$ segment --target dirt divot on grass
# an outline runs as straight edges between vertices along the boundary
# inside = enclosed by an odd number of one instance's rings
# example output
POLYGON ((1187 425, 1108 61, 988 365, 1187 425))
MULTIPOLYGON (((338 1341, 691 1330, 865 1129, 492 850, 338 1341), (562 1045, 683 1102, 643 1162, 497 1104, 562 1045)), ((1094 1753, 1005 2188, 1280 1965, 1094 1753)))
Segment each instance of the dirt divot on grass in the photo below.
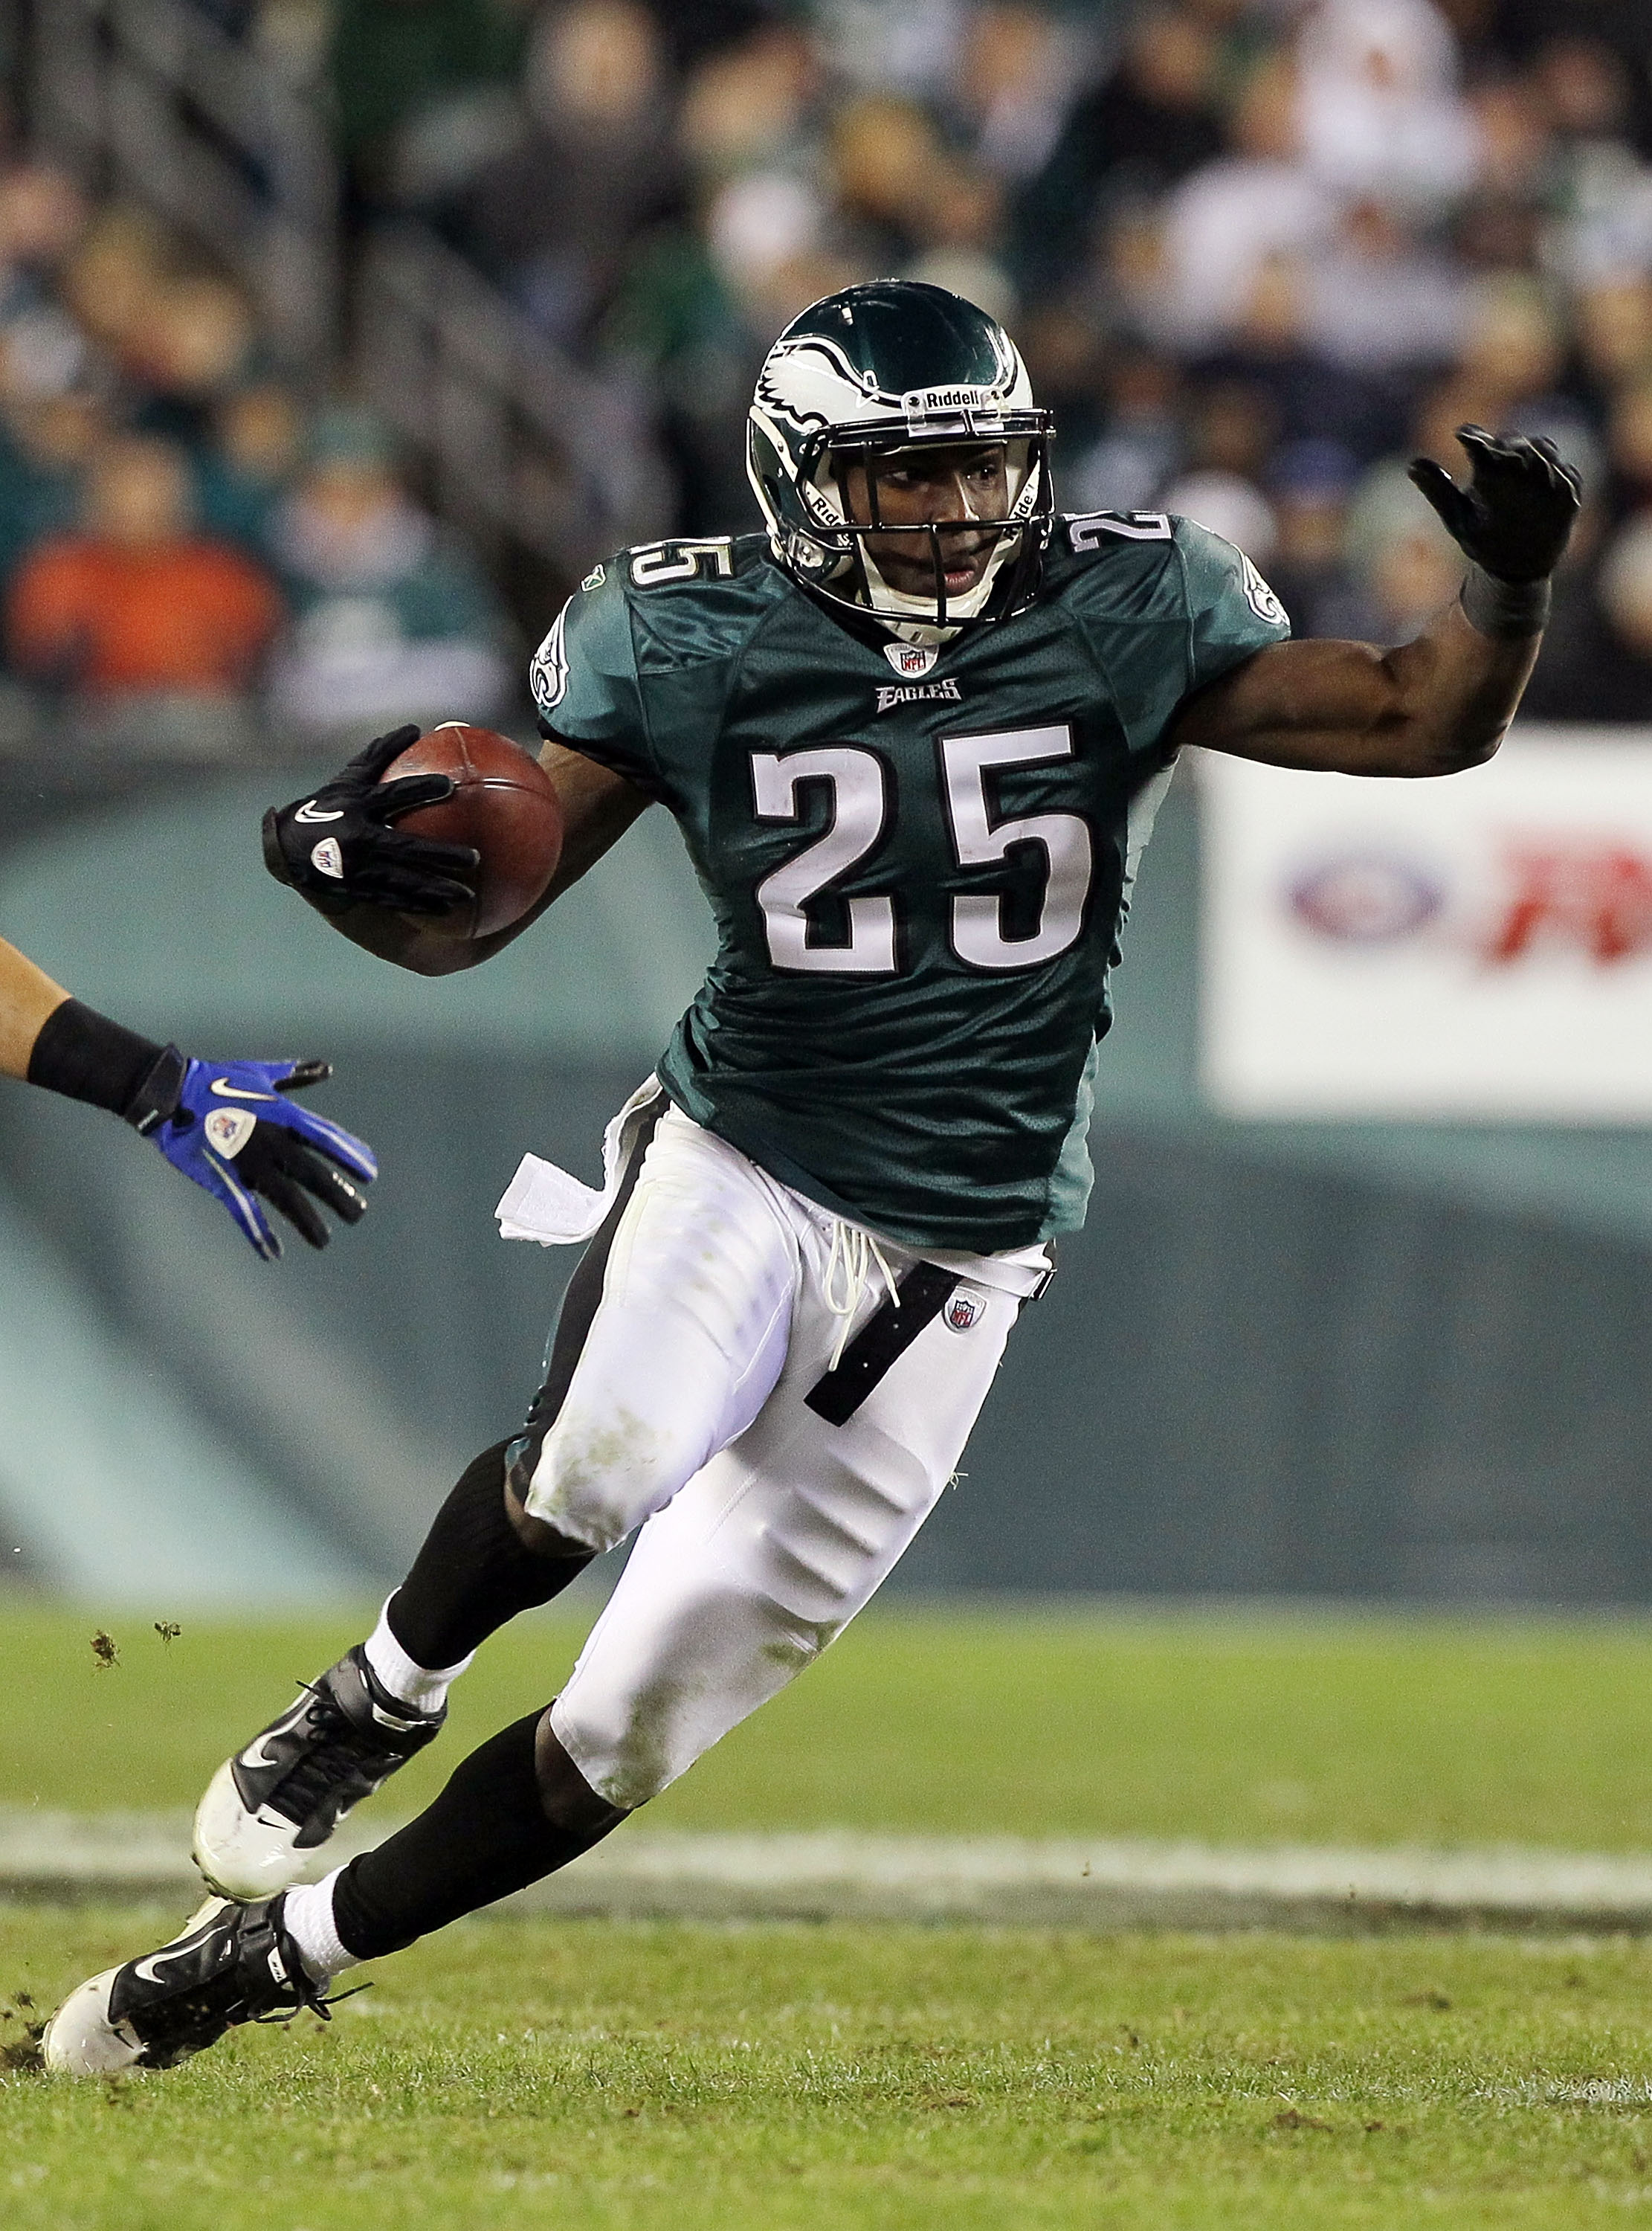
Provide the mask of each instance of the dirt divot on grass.
POLYGON ((41 2041, 46 2027, 45 2019, 38 2017, 32 1995, 20 1988, 11 1994, 16 2004, 0 2007, 0 2073, 40 2073, 45 2069, 41 2041))

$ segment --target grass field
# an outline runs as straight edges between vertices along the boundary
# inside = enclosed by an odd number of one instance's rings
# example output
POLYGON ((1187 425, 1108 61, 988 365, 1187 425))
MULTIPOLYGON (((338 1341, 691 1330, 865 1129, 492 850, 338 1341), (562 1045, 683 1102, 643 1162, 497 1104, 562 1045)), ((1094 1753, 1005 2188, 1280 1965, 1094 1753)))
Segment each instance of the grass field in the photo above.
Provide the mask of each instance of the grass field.
MULTIPOLYGON (((1108 1937, 1009 1930, 629 1924, 477 1919, 381 1966, 331 2026, 243 2033, 172 2075, 75 2088, 18 2068, 0 2076, 0 2231, 868 2231, 1242 2227, 1574 2227, 1652 2217, 1652 1945, 1424 1935, 1363 1940, 1108 1937)), ((680 1824, 1192 1836, 1219 1842, 1498 1843, 1606 1851, 1652 1848, 1652 1631, 1642 1624, 893 1612, 865 1620, 813 1673, 712 1756, 657 1808, 680 1824)), ((0 1802, 91 1807, 187 1804, 210 1767, 350 1639, 351 1622, 231 1629, 190 1623, 168 1645, 144 1620, 111 1621, 120 1663, 97 1671, 90 1618, 42 1611, 0 1617, 0 1802)), ((0 1991, 45 2008, 84 1973, 160 1939, 178 1915, 0 1907, 0 1991)), ((454 1731, 396 1788, 397 1809, 426 1791, 468 1742, 549 1696, 570 1660, 578 1627, 546 1617, 497 1639, 457 1693, 454 1731)))
MULTIPOLYGON (((0 2079, 0 2206, 8 2231, 987 2231, 1363 2226, 1573 2227, 1652 2215, 1651 1958, 1640 1945, 1562 1946, 1474 1938, 1368 1942, 1097 1938, 1011 1931, 469 1923, 379 1969, 378 1987, 341 2007, 332 2027, 242 2033, 171 2075, 80 2088, 18 2074, 0 2079)), ((47 1999, 87 1967, 132 1950, 129 1917, 31 1913, 9 1917, 4 1974, 47 1999)))
MULTIPOLYGON (((686 1827, 850 1827, 978 1833, 1184 1835, 1221 1842, 1516 1843, 1604 1851, 1652 1849, 1652 1624, 1348 1618, 874 1611, 798 1683, 725 1743, 655 1807, 649 1817, 686 1827)), ((0 1802, 93 1807, 192 1804, 210 1770, 360 1632, 359 1620, 235 1626, 190 1621, 165 1645, 145 1619, 109 1619, 120 1663, 101 1671, 89 1645, 96 1619, 45 1611, 0 1613, 0 1802)), ((455 1691, 450 1730, 386 1793, 399 1811, 424 1801, 467 1747, 553 1695, 578 1647, 582 1624, 537 1616, 496 1636, 455 1691)))

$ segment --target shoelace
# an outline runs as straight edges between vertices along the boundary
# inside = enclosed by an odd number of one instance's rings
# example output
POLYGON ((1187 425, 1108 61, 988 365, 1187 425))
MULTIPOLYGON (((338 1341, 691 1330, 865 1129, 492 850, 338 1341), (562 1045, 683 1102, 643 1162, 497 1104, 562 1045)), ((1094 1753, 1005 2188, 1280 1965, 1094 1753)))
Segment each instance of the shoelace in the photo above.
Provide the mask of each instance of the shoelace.
POLYGON ((877 1238, 862 1228, 834 1218, 829 1251, 822 1290, 829 1310, 840 1319, 840 1329, 828 1368, 836 1369, 848 1342, 854 1319, 865 1296, 874 1267, 881 1273, 892 1305, 897 1309, 901 1305, 894 1276, 877 1238))
POLYGON ((341 1992, 326 1994, 325 1986, 313 1983, 307 1976, 301 1982, 293 1981, 296 2003, 290 2008, 279 2008, 248 2018, 253 2024, 285 2026, 295 2020, 300 2013, 308 2011, 325 2022, 332 2020, 330 2009, 350 1997, 374 1988, 370 1980, 341 1992))
POLYGON ((332 1791, 343 1766, 365 1787, 351 1796, 352 1803, 379 1785, 397 1762, 397 1752, 356 1726, 329 1694, 312 1682, 300 1682, 317 1700, 314 1747, 292 1768, 265 1801, 294 1826, 301 1826, 313 1806, 332 1791))
POLYGON ((307 2010, 326 2023, 332 2019, 330 2008, 373 1985, 371 1979, 341 1992, 332 1992, 308 1975, 297 1954, 288 1964, 283 1988, 291 1994, 291 2004, 278 2004, 261 2012, 249 2012, 245 1993, 228 2006, 215 1998, 210 1988, 185 1996, 173 2008, 158 2033, 145 2037, 145 2051, 153 2056, 146 2065, 165 2067, 215 2043, 226 2029, 242 2022, 261 2026, 287 2026, 307 2010))

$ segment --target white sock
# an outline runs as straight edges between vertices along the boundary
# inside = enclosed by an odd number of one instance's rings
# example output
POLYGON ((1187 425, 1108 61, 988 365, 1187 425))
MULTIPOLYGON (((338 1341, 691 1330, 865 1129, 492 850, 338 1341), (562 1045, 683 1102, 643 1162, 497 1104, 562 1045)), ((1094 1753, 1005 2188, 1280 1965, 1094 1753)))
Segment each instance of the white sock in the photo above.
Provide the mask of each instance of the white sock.
POLYGON ((421 1711, 434 1714, 443 1706, 449 1685, 472 1664, 474 1652, 449 1668, 431 1670, 420 1666, 409 1656, 390 1629, 387 1616, 389 1598, 372 1633, 363 1648, 372 1673, 390 1695, 421 1711))
POLYGON ((287 1893, 281 1916, 282 1924, 297 1947, 311 1980, 320 1983, 360 1963, 358 1956, 346 1950, 339 1939, 333 1917, 333 1887, 343 1872, 340 1867, 315 1885, 300 1886, 287 1893))

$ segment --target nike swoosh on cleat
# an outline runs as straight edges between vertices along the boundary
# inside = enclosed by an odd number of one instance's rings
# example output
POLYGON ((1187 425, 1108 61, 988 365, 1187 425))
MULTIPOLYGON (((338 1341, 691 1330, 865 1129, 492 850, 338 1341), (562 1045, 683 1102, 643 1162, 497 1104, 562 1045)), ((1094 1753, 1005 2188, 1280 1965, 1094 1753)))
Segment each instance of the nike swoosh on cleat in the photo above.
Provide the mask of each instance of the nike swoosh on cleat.
POLYGON ((161 1985, 165 1980, 160 1970, 165 1956, 157 1953, 135 1961, 132 1964, 133 1972, 140 1981, 161 1985))
POLYGON ((273 1094, 236 1088, 223 1078, 214 1078, 208 1088, 214 1096, 227 1098, 262 1102, 272 1102, 276 1097, 273 1094))
POLYGON ((167 1946, 132 1963, 133 1973, 142 1981, 163 1986, 168 1979, 162 1971, 164 1967, 186 1952, 194 1949, 197 1940, 191 1937, 167 1946))
POLYGON ((269 1741, 290 1732, 300 1721, 308 1707, 308 1700, 302 1700, 287 1717, 260 1734, 240 1756, 240 1763, 255 1770, 268 1769, 280 1763, 279 1759, 264 1753, 263 1746, 269 1741))
POLYGON ((294 820, 300 823, 312 824, 336 822, 345 818, 344 811, 332 812, 318 810, 315 799, 310 799, 298 808, 294 814, 294 820))

